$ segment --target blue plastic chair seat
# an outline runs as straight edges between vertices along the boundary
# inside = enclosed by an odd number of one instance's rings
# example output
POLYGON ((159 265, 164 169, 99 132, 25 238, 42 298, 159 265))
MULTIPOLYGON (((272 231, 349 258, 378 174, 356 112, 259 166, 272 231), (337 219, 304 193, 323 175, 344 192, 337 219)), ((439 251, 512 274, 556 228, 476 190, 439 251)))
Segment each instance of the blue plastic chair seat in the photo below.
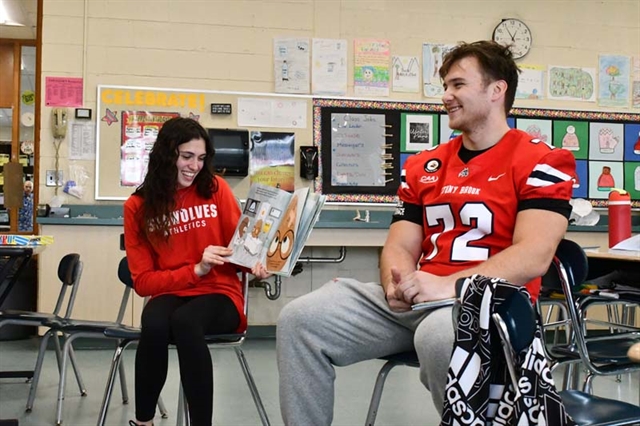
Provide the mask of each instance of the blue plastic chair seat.
POLYGON ((566 390, 559 393, 568 413, 578 425, 583 426, 606 424, 636 424, 640 418, 640 407, 632 404, 616 400, 602 398, 579 391, 573 390, 566 390))
MULTIPOLYGON (((620 338, 622 339, 595 341, 587 342, 587 346, 589 353, 589 357, 594 364, 608 364, 629 363, 629 359, 627 355, 628 350, 633 344, 638 342, 638 339, 630 338, 620 338)), ((579 355, 576 349, 572 349, 566 345, 557 346, 552 349, 552 353, 560 354, 564 356, 579 358, 579 355)))

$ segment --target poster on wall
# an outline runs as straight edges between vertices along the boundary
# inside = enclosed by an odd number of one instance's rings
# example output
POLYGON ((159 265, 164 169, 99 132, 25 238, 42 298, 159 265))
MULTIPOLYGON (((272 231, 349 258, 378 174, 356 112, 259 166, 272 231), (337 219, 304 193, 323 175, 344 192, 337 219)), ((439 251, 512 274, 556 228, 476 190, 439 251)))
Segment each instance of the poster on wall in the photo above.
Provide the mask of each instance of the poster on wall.
POLYGON ((53 107, 81 107, 83 104, 83 78, 69 77, 45 77, 45 105, 53 107))
POLYGON ((253 131, 250 133, 251 145, 249 169, 251 183, 260 183, 268 186, 277 187, 286 191, 294 192, 294 157, 295 133, 253 131))
POLYGON ((516 94, 516 99, 530 99, 539 100, 544 98, 544 93, 543 89, 544 85, 544 76, 546 71, 546 67, 541 65, 518 65, 521 71, 518 77, 518 82, 516 94))
POLYGON ((146 175, 149 157, 152 148, 155 142, 160 129, 165 122, 172 118, 181 116, 179 113, 163 112, 133 111, 122 111, 121 128, 121 147, 120 176, 120 186, 127 187, 136 187, 142 183, 146 175))
POLYGON ((598 105, 609 107, 626 107, 629 105, 630 93, 630 88, 629 84, 630 76, 630 68, 631 62, 629 57, 617 55, 599 55, 598 78, 598 105))
POLYGON ((437 115, 425 114, 411 114, 403 113, 401 120, 401 152, 418 152, 430 149, 437 145, 436 137, 439 135, 437 115))
POLYGON ((389 96, 389 76, 390 44, 388 40, 372 39, 356 39, 354 42, 354 91, 355 95, 369 96, 389 96))
POLYGON ((237 105, 237 117, 238 126, 243 127, 267 127, 290 128, 307 128, 306 114, 308 105, 306 100, 288 100, 261 98, 238 98, 237 105))
POLYGON ((452 44, 441 44, 423 43, 423 93, 425 97, 441 97, 444 91, 439 74, 439 70, 442 64, 443 58, 446 54, 456 46, 452 44))
POLYGON ((595 102, 596 98, 595 84, 596 80, 596 73, 594 68, 582 68, 555 66, 550 66, 548 72, 548 98, 552 100, 566 100, 590 102, 595 102))
POLYGON ((314 38, 312 42, 312 93, 318 95, 327 95, 344 96, 347 92, 347 41, 340 39, 318 39, 314 38))
POLYGON ((276 37, 274 40, 274 61, 275 93, 292 93, 305 94, 309 93, 310 80, 309 75, 310 46, 308 38, 282 38, 276 37))
POLYGON ((420 79, 420 66, 418 57, 414 56, 393 56, 391 69, 392 75, 392 86, 394 92, 405 92, 418 93, 419 91, 420 79))
POLYGON ((634 56, 631 60, 631 89, 631 107, 633 108, 640 109, 640 56, 634 56))

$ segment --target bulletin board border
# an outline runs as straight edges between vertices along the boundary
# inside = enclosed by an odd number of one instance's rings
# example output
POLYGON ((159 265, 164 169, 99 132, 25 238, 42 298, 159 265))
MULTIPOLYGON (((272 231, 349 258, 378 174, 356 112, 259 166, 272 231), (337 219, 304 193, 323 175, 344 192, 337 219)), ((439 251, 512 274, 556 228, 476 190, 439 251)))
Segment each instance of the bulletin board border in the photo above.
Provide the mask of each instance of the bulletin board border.
MULTIPOLYGON (((313 98, 313 141, 316 146, 321 147, 322 143, 322 118, 323 108, 349 108, 387 110, 393 110, 410 113, 415 112, 429 112, 445 115, 446 111, 441 104, 418 102, 405 102, 386 100, 382 101, 376 100, 313 98)), ((545 108, 525 108, 519 107, 512 109, 509 115, 510 119, 526 118, 541 119, 562 119, 595 122, 607 122, 631 124, 640 123, 640 113, 567 110, 545 108)), ((329 203, 347 203, 372 205, 393 204, 397 203, 397 196, 366 194, 325 194, 329 203)), ((607 199, 595 199, 586 197, 593 207, 600 208, 605 208, 609 205, 607 199)), ((314 181, 314 191, 322 194, 323 182, 322 172, 314 181)), ((631 204, 633 209, 640 209, 640 200, 632 200, 631 204)), ((322 170, 323 155, 319 155, 319 169, 322 170)), ((624 158, 621 163, 625 163, 624 158)))

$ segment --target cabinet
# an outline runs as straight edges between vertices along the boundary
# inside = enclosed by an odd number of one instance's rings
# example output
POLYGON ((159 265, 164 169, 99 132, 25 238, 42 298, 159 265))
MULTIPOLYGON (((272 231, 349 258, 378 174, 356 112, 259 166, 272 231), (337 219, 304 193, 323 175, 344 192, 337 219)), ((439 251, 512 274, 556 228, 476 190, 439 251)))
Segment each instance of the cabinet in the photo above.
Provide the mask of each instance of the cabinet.
POLYGON ((21 233, 34 233, 33 222, 37 197, 37 184, 36 125, 37 106, 36 91, 36 48, 34 40, 0 40, 0 121, 0 232, 21 233), (26 226, 19 226, 20 207, 9 208, 5 207, 5 194, 11 194, 15 197, 24 196, 24 186, 20 185, 10 188, 6 187, 4 165, 11 161, 19 162, 22 166, 23 182, 30 181, 33 191, 29 197, 25 205, 31 206, 26 211, 25 220, 26 226))

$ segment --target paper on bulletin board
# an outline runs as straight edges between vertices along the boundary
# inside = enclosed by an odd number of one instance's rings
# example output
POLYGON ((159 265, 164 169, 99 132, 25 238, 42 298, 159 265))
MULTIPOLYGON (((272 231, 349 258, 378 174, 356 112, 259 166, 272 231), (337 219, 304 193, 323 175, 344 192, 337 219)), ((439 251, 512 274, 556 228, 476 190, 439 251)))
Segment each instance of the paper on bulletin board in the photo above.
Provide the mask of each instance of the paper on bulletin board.
POLYGON ((631 84, 631 100, 632 108, 636 108, 640 109, 640 56, 633 56, 632 59, 631 84))
POLYGON ((331 118, 331 186, 385 186, 385 170, 384 152, 386 123, 384 114, 342 114, 332 113, 331 118))
POLYGON ((295 160, 294 155, 295 137, 295 133, 251 131, 251 136, 252 146, 250 164, 250 179, 251 183, 260 183, 269 186, 278 187, 286 191, 294 191, 295 187, 295 179, 294 168, 295 160))
POLYGON ((354 91, 355 95, 371 96, 389 96, 389 82, 390 42, 387 40, 371 39, 355 39, 354 44, 354 91))
POLYGON ((66 106, 71 107, 81 107, 83 104, 83 78, 61 77, 45 77, 45 106, 62 107, 66 106))
POLYGON ((69 159, 76 160, 94 160, 96 155, 95 150, 95 123, 73 123, 71 127, 72 128, 69 146, 69 159))
POLYGON ((544 76, 546 71, 546 67, 542 65, 519 65, 521 72, 518 78, 518 82, 516 94, 516 99, 532 99, 539 100, 544 98, 544 76))
POLYGON ((312 51, 312 93, 318 95, 331 95, 342 96, 347 94, 347 41, 340 39, 316 39, 314 38, 312 42, 313 46, 312 51))
POLYGON ((624 107, 628 106, 630 97, 630 88, 629 84, 630 78, 630 71, 631 64, 630 57, 618 55, 600 55, 598 65, 598 106, 613 106, 624 107))
POLYGON ((419 92, 420 80, 420 66, 418 57, 414 56, 393 56, 391 69, 392 73, 392 83, 394 92, 408 92, 415 93, 419 92))
POLYGON ((548 99, 554 100, 568 100, 590 102, 596 102, 596 97, 595 85, 596 79, 596 68, 586 68, 555 66, 549 66, 548 71, 549 76, 547 89, 548 99))
POLYGON ((439 74, 439 70, 443 62, 443 59, 446 54, 456 46, 453 44, 441 44, 423 43, 423 94, 427 97, 441 97, 444 91, 439 74))
POLYGON ((303 100, 288 100, 272 99, 250 98, 239 98, 237 107, 238 115, 238 126, 243 127, 265 127, 288 128, 307 128, 307 101, 303 100))
POLYGON ((309 79, 310 71, 309 63, 310 57, 310 47, 308 38, 274 38, 274 61, 275 93, 292 93, 305 94, 309 93, 310 77, 309 79))

